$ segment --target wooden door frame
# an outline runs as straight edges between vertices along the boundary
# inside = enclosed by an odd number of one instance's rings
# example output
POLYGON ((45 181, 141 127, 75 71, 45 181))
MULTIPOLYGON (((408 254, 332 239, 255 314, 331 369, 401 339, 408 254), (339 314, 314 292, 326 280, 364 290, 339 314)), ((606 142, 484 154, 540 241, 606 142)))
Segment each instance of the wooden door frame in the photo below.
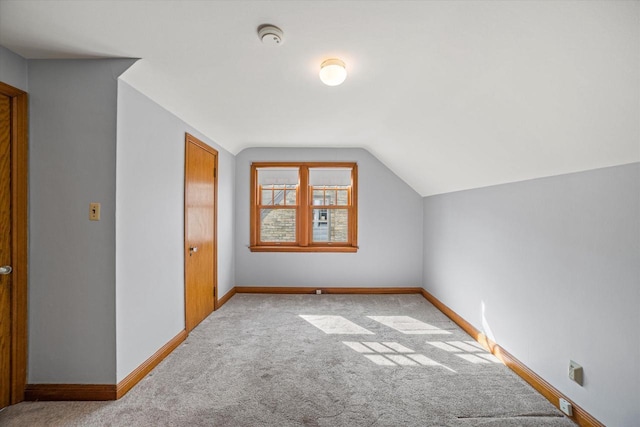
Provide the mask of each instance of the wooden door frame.
POLYGON ((218 197, 218 151, 189 133, 185 133, 185 166, 184 175, 185 179, 184 202, 184 244, 183 253, 185 257, 184 264, 184 270, 185 318, 185 329, 190 332, 187 328, 187 300, 186 296, 187 276, 187 262, 186 255, 188 252, 187 230, 187 177, 189 156, 188 149, 189 144, 193 144, 214 155, 215 159, 214 164, 214 207, 213 230, 214 235, 213 248, 214 253, 213 262, 213 277, 214 281, 213 288, 214 293, 213 298, 214 306, 213 311, 219 307, 218 300, 218 286, 217 263, 217 236, 218 238, 217 227, 218 197))
POLYGON ((11 188, 12 265, 11 312, 11 365, 10 398, 11 405, 24 401, 24 391, 26 383, 27 363, 27 308, 28 292, 27 288, 28 270, 28 97, 26 92, 1 82, 0 83, 0 94, 10 97, 11 107, 11 188))

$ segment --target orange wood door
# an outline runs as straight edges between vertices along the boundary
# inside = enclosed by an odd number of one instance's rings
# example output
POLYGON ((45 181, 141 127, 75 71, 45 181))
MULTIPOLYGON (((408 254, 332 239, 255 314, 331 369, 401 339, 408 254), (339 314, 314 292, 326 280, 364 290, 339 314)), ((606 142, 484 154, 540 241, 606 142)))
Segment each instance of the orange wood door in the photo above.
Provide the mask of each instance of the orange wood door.
MULTIPOLYGON (((11 222, 11 187, 10 182, 11 166, 11 101, 9 97, 0 94, 0 266, 12 266, 12 260, 11 245, 12 241, 11 222)), ((10 405, 11 393, 10 385, 11 381, 11 298, 12 274, 1 274, 7 270, 0 271, 0 408, 10 405)))
POLYGON ((27 94, 21 90, 0 82, 0 408, 23 401, 26 380, 27 330, 26 320, 27 316, 27 171, 28 162, 27 141, 27 94))
POLYGON ((185 318, 187 333, 195 327, 214 310, 217 284, 216 271, 217 250, 216 243, 217 166, 217 151, 187 133, 186 139, 185 192, 185 318))

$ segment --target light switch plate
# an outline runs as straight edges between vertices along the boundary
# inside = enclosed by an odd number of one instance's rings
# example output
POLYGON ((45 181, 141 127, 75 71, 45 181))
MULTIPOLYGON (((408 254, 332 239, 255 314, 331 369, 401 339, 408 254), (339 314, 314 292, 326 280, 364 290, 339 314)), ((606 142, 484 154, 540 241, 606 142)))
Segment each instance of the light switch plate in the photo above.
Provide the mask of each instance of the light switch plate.
POLYGON ((100 211, 101 205, 100 203, 92 202, 91 204, 90 202, 89 213, 89 219, 93 221, 99 221, 100 219, 100 211))

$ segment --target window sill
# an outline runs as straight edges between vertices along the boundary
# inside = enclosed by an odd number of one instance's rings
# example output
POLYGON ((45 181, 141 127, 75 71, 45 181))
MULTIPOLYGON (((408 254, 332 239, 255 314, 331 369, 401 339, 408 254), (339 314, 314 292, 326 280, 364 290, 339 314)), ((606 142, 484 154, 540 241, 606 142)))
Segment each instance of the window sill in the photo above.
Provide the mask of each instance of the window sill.
POLYGON ((250 252, 322 252, 345 253, 353 253, 357 252, 358 248, 357 246, 335 246, 331 245, 321 246, 305 246, 307 247, 298 246, 265 245, 264 245, 258 246, 249 246, 250 252))

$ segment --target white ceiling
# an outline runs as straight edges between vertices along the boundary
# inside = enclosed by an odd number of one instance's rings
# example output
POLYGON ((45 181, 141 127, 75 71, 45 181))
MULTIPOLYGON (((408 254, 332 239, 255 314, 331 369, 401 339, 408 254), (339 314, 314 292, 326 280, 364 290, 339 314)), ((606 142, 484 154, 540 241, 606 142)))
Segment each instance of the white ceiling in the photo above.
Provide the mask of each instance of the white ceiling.
POLYGON ((27 58, 98 57, 142 57, 124 76, 124 80, 235 154, 246 147, 273 146, 366 147, 423 196, 640 161, 640 1, 94 1, 0 1, 0 44, 27 58), (345 60, 349 75, 344 85, 327 88, 318 80, 319 63, 332 56, 345 60), (255 29, 264 22, 278 25, 284 32, 284 44, 278 47, 262 46, 255 29))

